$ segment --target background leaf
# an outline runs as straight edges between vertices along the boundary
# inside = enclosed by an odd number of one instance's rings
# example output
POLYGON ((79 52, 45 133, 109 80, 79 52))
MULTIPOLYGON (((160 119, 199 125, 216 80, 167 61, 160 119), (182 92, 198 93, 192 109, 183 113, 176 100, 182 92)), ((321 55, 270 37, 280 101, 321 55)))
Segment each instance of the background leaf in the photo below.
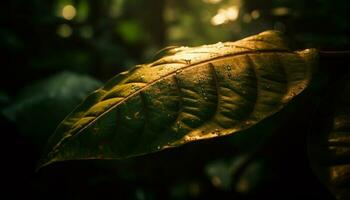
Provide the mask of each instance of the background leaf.
POLYGON ((40 147, 43 147, 45 143, 54 130, 58 123, 75 107, 81 102, 86 95, 99 87, 102 83, 97 80, 85 75, 81 75, 69 72, 63 72, 28 86, 21 91, 15 101, 9 106, 2 111, 2 112, 7 118, 15 123, 19 128, 21 133, 30 139, 40 147))
POLYGON ((311 165, 315 173, 321 180, 331 191, 337 199, 345 200, 350 198, 350 84, 349 75, 331 87, 330 86, 331 91, 320 106, 320 111, 317 113, 321 116, 320 120, 314 122, 313 129, 308 139, 309 147, 309 156, 311 161, 311 165))
POLYGON ((173 55, 166 56, 152 63, 138 66, 127 72, 121 73, 108 82, 104 87, 90 95, 81 105, 62 122, 49 142, 47 155, 42 164, 46 164, 56 161, 76 159, 106 159, 121 158, 158 151, 165 148, 174 147, 192 141, 226 135, 245 129, 278 111, 291 99, 305 89, 309 83, 316 58, 316 51, 311 49, 295 52, 290 51, 279 32, 267 31, 258 35, 249 37, 239 41, 206 45, 198 47, 182 47, 169 50, 173 55))
POLYGON ((264 162, 260 159, 256 159, 252 162, 246 161, 249 159, 249 155, 238 155, 233 159, 228 161, 222 160, 218 160, 208 164, 206 167, 206 173, 209 178, 214 186, 220 189, 225 190, 233 190, 239 193, 250 193, 255 190, 258 185, 261 184, 263 178, 262 177, 267 175, 262 173, 265 171, 264 169, 264 162), (245 164, 245 162, 249 162, 242 170, 242 172, 237 172, 237 170, 241 170, 242 164, 245 164), (238 177, 235 173, 239 173, 238 177))

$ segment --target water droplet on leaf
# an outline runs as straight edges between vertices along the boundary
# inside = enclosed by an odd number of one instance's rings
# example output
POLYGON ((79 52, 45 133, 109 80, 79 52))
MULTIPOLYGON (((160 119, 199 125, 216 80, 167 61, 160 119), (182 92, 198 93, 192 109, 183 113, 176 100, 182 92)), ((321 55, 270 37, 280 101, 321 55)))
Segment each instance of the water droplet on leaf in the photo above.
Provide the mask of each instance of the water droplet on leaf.
POLYGON ((218 137, 221 133, 219 129, 214 129, 214 130, 213 134, 216 135, 218 135, 218 137))
POLYGON ((187 59, 183 60, 187 63, 185 64, 191 64, 191 60, 189 59, 187 59))
POLYGON ((229 72, 228 77, 231 81, 233 79, 231 74, 229 72))
POLYGON ((134 85, 131 86, 132 90, 138 91, 137 90, 140 88, 138 86, 134 85))

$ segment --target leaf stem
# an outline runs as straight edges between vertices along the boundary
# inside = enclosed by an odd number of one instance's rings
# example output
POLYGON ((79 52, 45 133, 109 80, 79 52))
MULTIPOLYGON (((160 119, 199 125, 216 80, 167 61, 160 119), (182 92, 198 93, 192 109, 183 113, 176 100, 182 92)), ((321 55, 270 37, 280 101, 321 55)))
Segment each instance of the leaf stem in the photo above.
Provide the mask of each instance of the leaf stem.
POLYGON ((319 53, 321 58, 328 59, 349 59, 350 57, 350 51, 326 51, 320 50, 319 53))

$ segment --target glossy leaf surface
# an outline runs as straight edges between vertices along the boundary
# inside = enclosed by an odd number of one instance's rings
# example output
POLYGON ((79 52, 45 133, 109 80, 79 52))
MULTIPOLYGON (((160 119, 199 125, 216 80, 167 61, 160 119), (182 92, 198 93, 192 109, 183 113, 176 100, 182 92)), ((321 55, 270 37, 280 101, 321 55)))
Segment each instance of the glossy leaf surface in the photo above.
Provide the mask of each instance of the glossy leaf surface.
POLYGON ((306 88, 309 84, 317 55, 315 49, 308 49, 301 51, 293 51, 289 49, 280 33, 273 31, 268 31, 234 42, 228 42, 196 47, 184 47, 172 48, 167 51, 165 56, 151 63, 137 66, 112 78, 106 85, 89 96, 59 125, 54 135, 49 142, 46 154, 41 165, 45 165, 57 161, 81 159, 119 159, 153 152, 171 147, 175 147, 193 141, 231 134, 249 127, 280 110, 287 103, 306 88))

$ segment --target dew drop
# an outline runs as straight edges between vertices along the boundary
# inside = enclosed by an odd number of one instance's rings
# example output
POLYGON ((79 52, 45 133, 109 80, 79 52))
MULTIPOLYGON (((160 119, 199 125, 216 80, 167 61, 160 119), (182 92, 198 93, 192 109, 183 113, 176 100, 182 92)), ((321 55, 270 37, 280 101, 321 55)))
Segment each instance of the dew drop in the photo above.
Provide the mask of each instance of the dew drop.
POLYGON ((207 98, 207 94, 204 90, 203 88, 202 91, 203 98, 207 98))
POLYGON ((136 90, 135 91, 139 89, 139 87, 135 85, 133 85, 131 86, 132 90, 136 90))
POLYGON ((159 146, 157 146, 157 149, 160 150, 162 148, 159 146))
POLYGON ((214 129, 214 130, 213 134, 216 135, 218 135, 219 137, 220 133, 220 130, 218 129, 214 129))
POLYGON ((216 48, 222 48, 224 46, 222 42, 218 42, 217 44, 216 42, 216 48))
POLYGON ((179 120, 176 124, 177 128, 180 129, 182 128, 181 123, 179 120))
POLYGON ((128 120, 129 120, 133 119, 129 116, 126 116, 124 117, 128 120))
POLYGON ((185 141, 187 142, 192 140, 192 138, 191 137, 186 135, 184 138, 185 141))
POLYGON ((189 59, 185 59, 183 60, 187 63, 185 64, 191 64, 191 60, 189 59))
POLYGON ((229 71, 232 69, 230 65, 226 66, 226 69, 229 71))
POLYGON ((231 81, 233 79, 231 74, 229 72, 228 77, 231 81))

